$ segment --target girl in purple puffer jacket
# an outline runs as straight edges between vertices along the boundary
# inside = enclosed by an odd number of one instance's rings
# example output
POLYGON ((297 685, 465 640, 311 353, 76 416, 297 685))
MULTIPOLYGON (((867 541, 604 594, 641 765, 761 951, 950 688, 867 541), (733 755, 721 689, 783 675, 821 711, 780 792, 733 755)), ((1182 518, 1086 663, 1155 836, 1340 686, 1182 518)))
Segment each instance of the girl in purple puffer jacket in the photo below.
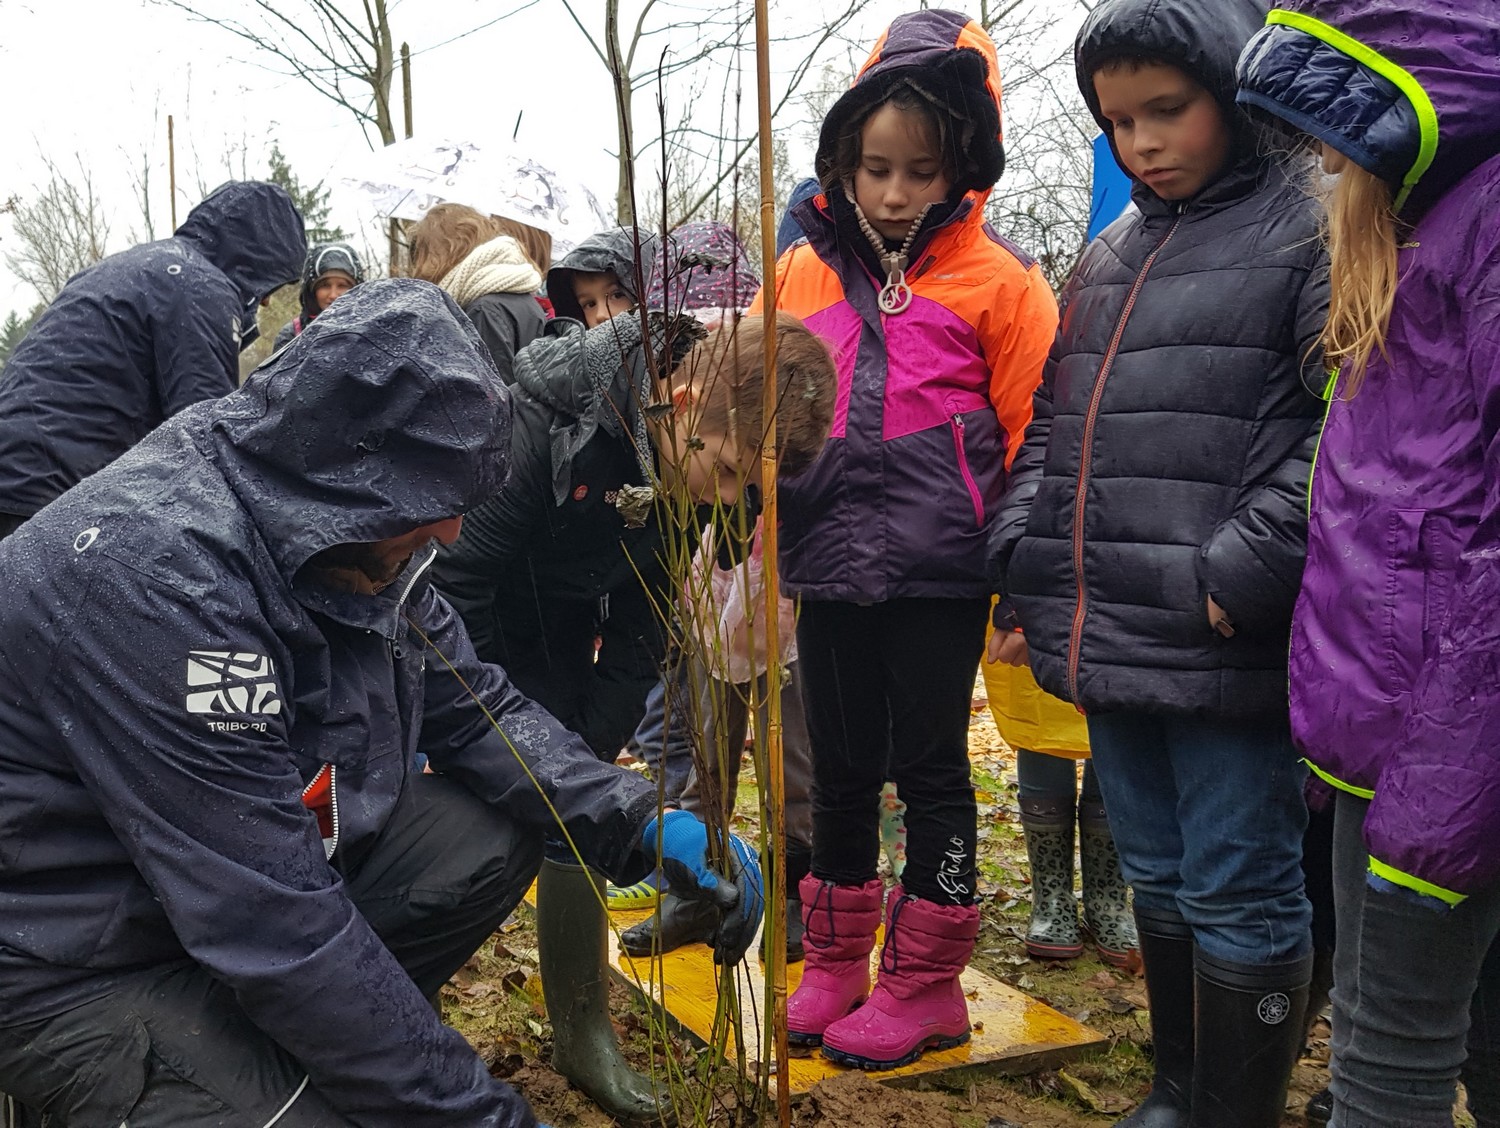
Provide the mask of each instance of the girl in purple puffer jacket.
POLYGON ((1311 488, 1307 564, 1291 637, 1290 681, 1293 734, 1316 772, 1339 790, 1334 845, 1339 948, 1335 968, 1332 1083, 1335 1128, 1450 1126, 1459 1075, 1480 1128, 1500 1124, 1500 701, 1500 271, 1500 5, 1442 0, 1299 0, 1275 11, 1240 59, 1241 101, 1275 114, 1322 143, 1325 170, 1336 177, 1329 199, 1332 300, 1324 347, 1338 368, 1311 488))

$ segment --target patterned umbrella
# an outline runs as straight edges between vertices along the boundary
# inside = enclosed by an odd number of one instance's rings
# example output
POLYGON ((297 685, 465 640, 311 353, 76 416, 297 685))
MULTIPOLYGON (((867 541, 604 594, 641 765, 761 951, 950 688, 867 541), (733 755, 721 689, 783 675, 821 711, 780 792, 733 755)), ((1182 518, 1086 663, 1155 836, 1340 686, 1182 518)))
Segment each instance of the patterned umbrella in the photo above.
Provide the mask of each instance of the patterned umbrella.
POLYGON ((381 216, 413 220, 422 218, 431 207, 442 202, 456 203, 544 230, 552 236, 555 256, 560 257, 590 234, 612 225, 596 194, 581 181, 558 170, 552 163, 502 145, 410 139, 371 153, 338 179, 363 194, 381 216))

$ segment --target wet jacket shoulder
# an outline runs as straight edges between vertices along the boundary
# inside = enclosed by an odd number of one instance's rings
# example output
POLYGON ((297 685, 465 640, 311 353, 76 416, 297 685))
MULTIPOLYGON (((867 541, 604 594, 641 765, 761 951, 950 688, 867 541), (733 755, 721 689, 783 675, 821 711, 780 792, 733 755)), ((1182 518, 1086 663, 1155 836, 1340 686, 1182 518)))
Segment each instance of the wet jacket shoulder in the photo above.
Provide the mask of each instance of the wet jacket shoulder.
POLYGON ((1242 98, 1330 144, 1390 187, 1404 229, 1385 353, 1373 355, 1357 394, 1342 383, 1330 405, 1311 491, 1307 565, 1289 650, 1293 733, 1312 765, 1331 783, 1372 800, 1364 826, 1373 874, 1451 904, 1500 885, 1500 799, 1494 754, 1500 714, 1494 671, 1500 649, 1492 608, 1500 591, 1500 525, 1500 320, 1500 58, 1500 13, 1491 5, 1407 6, 1346 0, 1297 0, 1282 6, 1247 49, 1241 66, 1242 98))
POLYGON ((640 870, 638 835, 655 802, 635 776, 599 763, 584 745, 512 688, 499 668, 479 664, 453 611, 422 580, 432 550, 422 551, 380 596, 355 596, 320 586, 302 567, 326 546, 383 539, 467 508, 502 474, 508 400, 457 309, 426 284, 394 279, 343 299, 230 397, 192 407, 0 545, 0 575, 33 577, 0 614, 0 818, 7 829, 0 856, 0 1002, 11 1016, 64 1007, 88 989, 87 976, 190 957, 231 988, 253 1022, 297 1058, 334 1106, 358 1124, 531 1126, 531 1112, 434 1013, 345 895, 335 867, 356 861, 391 814, 416 753, 521 821, 542 827, 550 818, 534 777, 593 862, 626 878, 640 870), (330 790, 334 817, 326 832, 303 801, 304 790, 321 778, 330 790), (375 414, 335 410, 356 393, 380 404, 375 414))
POLYGON ((792 213, 807 238, 783 253, 776 267, 776 305, 797 316, 828 345, 838 370, 839 389, 831 437, 808 471, 782 480, 780 556, 787 591, 805 598, 869 602, 904 597, 982 597, 989 590, 984 574, 985 536, 1005 488, 1008 467, 1025 431, 1043 359, 1056 327, 1056 302, 1036 262, 983 222, 983 206, 1004 164, 999 138, 999 79, 993 45, 975 23, 954 12, 925 11, 898 18, 877 46, 852 89, 836 103, 823 128, 818 160, 825 163, 841 125, 892 81, 915 67, 984 110, 994 132, 973 146, 976 164, 957 183, 970 185, 912 245, 906 276, 914 299, 900 314, 884 315, 877 306, 878 282, 856 247, 862 238, 840 186, 800 203, 792 213))
MULTIPOLYGON (((1092 712, 1122 709, 1223 716, 1264 715, 1286 707, 1285 643, 1304 560, 1306 485, 1323 409, 1319 337, 1327 306, 1327 277, 1314 204, 1281 168, 1244 151, 1233 167, 1188 202, 1169 204, 1138 183, 1134 193, 1139 212, 1116 221, 1088 248, 1062 298, 1062 318, 1006 501, 991 537, 992 578, 1025 629, 1034 672, 1043 688, 1092 712), (1232 639, 1211 630, 1205 610, 1209 595, 1225 608, 1236 629, 1232 639)), ((1232 121, 1235 43, 1208 32, 1237 12, 1246 39, 1259 21, 1256 7, 1126 0, 1099 7, 1079 35, 1079 83, 1092 95, 1091 73, 1101 59, 1124 49, 1176 60, 1222 100, 1232 121)))
POLYGON ((0 375, 0 511, 27 516, 128 449, 169 416, 192 403, 225 394, 235 386, 238 349, 260 299, 296 276, 305 250, 300 219, 286 194, 271 184, 227 185, 198 205, 173 237, 113 255, 72 278, 19 344, 0 375))
POLYGON ((494 292, 479 296, 463 306, 464 312, 474 324, 497 370, 508 383, 514 382, 515 354, 541 335, 547 321, 540 305, 531 294, 494 292))

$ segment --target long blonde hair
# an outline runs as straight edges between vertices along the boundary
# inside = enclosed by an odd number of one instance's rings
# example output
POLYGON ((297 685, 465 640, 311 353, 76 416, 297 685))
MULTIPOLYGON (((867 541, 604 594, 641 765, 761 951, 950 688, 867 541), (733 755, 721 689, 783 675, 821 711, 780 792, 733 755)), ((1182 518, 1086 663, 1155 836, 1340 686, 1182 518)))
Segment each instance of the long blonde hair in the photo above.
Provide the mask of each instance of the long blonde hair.
POLYGON ((1385 357, 1387 335, 1398 279, 1399 222, 1394 211, 1392 190, 1385 182, 1351 161, 1336 178, 1326 197, 1326 235, 1330 258, 1330 307, 1323 342, 1327 365, 1341 373, 1340 392, 1351 398, 1361 387, 1371 355, 1377 351, 1385 357))

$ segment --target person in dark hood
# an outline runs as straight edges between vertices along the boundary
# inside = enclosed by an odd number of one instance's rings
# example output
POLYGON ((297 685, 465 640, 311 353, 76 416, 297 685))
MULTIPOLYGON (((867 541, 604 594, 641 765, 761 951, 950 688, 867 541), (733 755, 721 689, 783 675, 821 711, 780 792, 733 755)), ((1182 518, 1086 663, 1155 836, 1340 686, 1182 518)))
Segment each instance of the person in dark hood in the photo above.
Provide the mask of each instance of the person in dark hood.
POLYGON ((1029 663, 1041 687, 1085 712, 1094 765, 1133 899, 1151 1009, 1156 1071, 1150 1096, 1124 1123, 1134 1128, 1270 1128, 1281 1123, 1285 1085, 1301 1045, 1313 957, 1301 866, 1305 778, 1288 727, 1286 645, 1305 554, 1306 484, 1323 414, 1321 332, 1328 310, 1327 259, 1319 243, 1317 206, 1296 180, 1305 173, 1259 153, 1249 118, 1235 106, 1236 57, 1265 19, 1263 0, 1107 0, 1096 7, 1076 37, 1075 58, 1079 90, 1134 184, 1136 212, 1114 222, 1088 248, 1061 298, 1062 320, 991 544, 992 581, 1003 598, 990 659, 1029 663))
MULTIPOLYGON (((689 363, 668 390, 665 380, 704 331, 693 318, 636 309, 636 294, 647 293, 660 242, 619 228, 587 239, 549 271, 548 293, 560 315, 516 358, 512 468, 503 489, 472 512, 460 537, 439 556, 435 582, 462 615, 481 658, 503 665, 519 687, 583 737, 601 759, 612 763, 642 718, 648 694, 660 676, 666 641, 663 617, 676 602, 667 568, 656 485, 680 482, 694 501, 733 505, 758 473, 761 365, 730 389, 730 380, 693 382, 689 363), (651 423, 645 409, 654 403, 675 406, 667 422, 651 423), (689 435, 681 421, 698 418, 702 419, 689 435), (658 462, 655 443, 667 443, 658 462)), ((659 1099, 649 1079, 633 1071, 620 1053, 606 1009, 579 1005, 566 1025, 554 1023, 553 1065, 615 1117, 632 1121, 659 1117, 659 1099)), ((604 927, 604 909, 595 875, 550 855, 538 884, 538 940, 543 982, 603 975, 598 947, 578 940, 604 927)), ((779 447, 784 466, 804 466, 823 445, 831 416, 833 370, 820 346, 823 363, 782 370, 801 394, 789 395, 777 429, 802 418, 779 447)))
POLYGON ((289 195, 278 186, 260 182, 231 182, 220 187, 194 208, 172 237, 115 254, 74 276, 19 343, 0 374, 0 536, 7 533, 73 485, 118 457, 164 420, 193 403, 230 392, 238 380, 237 354, 257 335, 255 312, 266 296, 297 278, 307 251, 302 220, 289 195))
POLYGON ((300 312, 277 333, 274 345, 278 350, 301 332, 336 299, 364 281, 364 271, 360 258, 352 246, 344 242, 328 242, 314 245, 309 251, 303 272, 302 285, 299 296, 300 312))
MULTIPOLYGON (((704 826, 684 811, 658 814, 650 782, 604 762, 474 651, 455 613, 425 580, 437 544, 454 540, 466 511, 491 494, 507 473, 512 401, 458 307, 431 284, 397 278, 369 283, 339 301, 230 395, 187 409, 0 544, 0 1033, 0 1077, 13 1098, 67 1125, 475 1126, 532 1128, 535 1116, 427 1002, 517 903, 537 872, 544 835, 559 823, 588 863, 625 879, 662 863, 676 881, 725 907, 720 957, 740 959, 758 924, 761 898, 755 854, 731 839, 736 881, 707 870, 704 826)), ((605 994, 607 980, 547 982, 554 1023, 605 994)))

